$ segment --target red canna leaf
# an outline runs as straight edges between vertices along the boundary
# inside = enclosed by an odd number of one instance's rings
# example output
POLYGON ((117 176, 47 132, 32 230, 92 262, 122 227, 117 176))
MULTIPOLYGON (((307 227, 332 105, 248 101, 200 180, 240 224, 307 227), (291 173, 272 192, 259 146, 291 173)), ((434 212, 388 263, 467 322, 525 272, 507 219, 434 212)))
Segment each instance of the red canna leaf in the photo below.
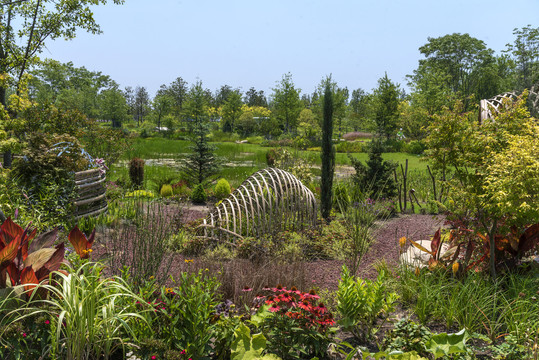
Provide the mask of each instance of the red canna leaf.
POLYGON ((34 289, 39 282, 31 266, 23 269, 21 273, 21 284, 24 285, 24 288, 27 293, 27 294, 29 298, 32 294, 34 289))
POLYGON ((12 287, 13 286, 18 285, 20 282, 20 271, 18 266, 16 266, 14 262, 11 262, 7 267, 7 271, 9 275, 12 287))
POLYGON ((431 246, 431 251, 432 255, 436 260, 441 244, 441 236, 440 227, 436 232, 432 239, 431 246))
POLYGON ((532 249, 539 243, 539 222, 527 228, 521 236, 519 240, 518 249, 518 254, 523 254, 532 249))
POLYGON ((0 271, 1 271, 7 267, 16 258, 19 246, 20 239, 18 238, 13 238, 10 243, 1 250, 0 251, 0 271))
POLYGON ((82 259, 89 259, 89 251, 88 251, 91 247, 93 243, 95 235, 95 228, 90 237, 89 241, 87 238, 77 226, 75 226, 68 235, 68 239, 73 246, 76 252, 80 257, 82 259))
POLYGON ((37 271, 36 276, 40 281, 48 277, 51 272, 59 270, 60 267, 64 260, 65 251, 65 247, 64 243, 60 243, 60 244, 56 246, 56 250, 47 262, 37 271))
POLYGON ((33 252, 46 247, 50 247, 53 245, 57 238, 58 232, 58 228, 54 228, 54 229, 47 232, 41 234, 36 238, 29 244, 29 252, 33 252))
POLYGON ((0 227, 3 233, 10 237, 6 238, 5 236, 4 239, 5 243, 9 242, 14 238, 21 234, 22 234, 23 230, 22 227, 12 221, 11 217, 8 217, 0 227))

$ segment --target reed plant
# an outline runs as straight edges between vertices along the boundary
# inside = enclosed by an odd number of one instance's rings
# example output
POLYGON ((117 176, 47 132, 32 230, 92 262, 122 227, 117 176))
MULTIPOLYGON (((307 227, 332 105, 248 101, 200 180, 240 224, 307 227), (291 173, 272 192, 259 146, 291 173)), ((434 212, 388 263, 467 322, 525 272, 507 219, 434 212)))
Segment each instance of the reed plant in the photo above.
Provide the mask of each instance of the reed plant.
POLYGON ((132 327, 135 321, 147 322, 143 309, 135 309, 135 302, 144 302, 141 298, 132 291, 128 284, 118 277, 107 279, 101 277, 102 265, 98 263, 92 263, 86 262, 76 269, 69 268, 67 273, 63 272, 55 272, 56 280, 51 283, 38 285, 27 305, 14 311, 19 315, 16 321, 20 321, 26 318, 42 314, 47 315, 51 326, 52 341, 49 347, 44 349, 45 355, 53 359, 83 360, 90 359, 108 359, 118 351, 125 351, 126 346, 137 344, 137 339, 132 327), (37 298, 40 288, 45 290, 51 295, 44 299, 37 298))

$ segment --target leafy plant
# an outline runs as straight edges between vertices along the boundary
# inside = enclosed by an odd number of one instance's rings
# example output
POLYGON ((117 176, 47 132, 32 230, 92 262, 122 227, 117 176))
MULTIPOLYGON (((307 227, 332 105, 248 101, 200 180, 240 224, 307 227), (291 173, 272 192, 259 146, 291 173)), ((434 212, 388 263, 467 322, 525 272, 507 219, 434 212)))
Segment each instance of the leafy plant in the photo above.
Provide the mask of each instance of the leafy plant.
POLYGON ((342 318, 339 322, 346 331, 351 331, 357 338, 365 340, 370 338, 375 331, 375 325, 377 317, 386 315, 394 310, 394 304, 398 297, 396 293, 387 291, 384 281, 385 274, 381 272, 375 281, 356 279, 349 271, 345 265, 343 265, 341 276, 338 287, 337 296, 338 303, 337 308, 342 318))
POLYGON ((216 278, 207 275, 205 270, 201 270, 197 273, 183 272, 177 280, 173 279, 174 287, 162 287, 150 294, 146 300, 153 304, 157 310, 150 326, 154 329, 157 338, 163 340, 170 349, 185 350, 188 356, 199 359, 209 355, 214 326, 211 322, 217 302, 217 290, 220 285, 216 278))
POLYGON ((172 185, 166 184, 161 187, 160 194, 163 197, 169 197, 173 195, 172 185))
POLYGON ((230 194, 231 190, 230 185, 227 180, 222 178, 217 183, 214 190, 214 195, 220 200, 225 198, 230 194))
POLYGON ((22 312, 19 320, 31 316, 42 314, 48 315, 53 329, 54 347, 49 350, 58 356, 71 360, 75 359, 100 358, 109 359, 116 350, 124 347, 131 339, 136 341, 136 337, 132 330, 132 325, 137 321, 146 321, 145 317, 140 314, 141 310, 135 311, 134 306, 135 301, 143 302, 143 299, 134 294, 127 284, 120 278, 101 280, 101 264, 84 263, 81 267, 66 274, 58 272, 54 273, 60 278, 55 284, 39 284, 37 290, 43 289, 49 292, 49 298, 40 300, 33 299, 27 306, 16 311, 22 312))
POLYGON ((430 340, 432 335, 428 329, 422 325, 417 324, 409 319, 402 319, 396 323, 394 327, 385 337, 383 341, 383 348, 389 351, 393 351, 398 350, 407 352, 414 351, 423 356, 426 356, 426 345, 430 340))
POLYGON ((273 354, 267 354, 263 355, 263 353, 266 348, 266 339, 262 333, 252 335, 250 330, 245 324, 240 324, 238 328, 234 332, 234 340, 231 347, 231 360, 253 360, 257 359, 264 360, 275 360, 279 358, 273 354))
POLYGON ((57 233, 57 229, 41 235, 32 241, 36 234, 36 230, 31 231, 28 227, 24 230, 9 218, 0 226, 0 289, 7 287, 8 274, 11 287, 23 285, 27 296, 31 296, 37 283, 48 279, 50 273, 59 269, 64 259, 64 244, 60 243, 56 248, 44 248, 53 244, 56 239, 57 233))
POLYGON ((261 295, 255 298, 255 303, 258 308, 257 315, 260 319, 258 326, 267 339, 267 352, 279 355, 283 359, 296 359, 311 358, 315 356, 323 357, 330 341, 331 331, 330 327, 335 324, 333 317, 324 304, 318 302, 319 297, 313 289, 308 293, 302 292, 293 287, 288 290, 279 284, 277 287, 265 289, 272 295, 261 295))
POLYGON ((206 200, 206 193, 202 184, 197 184, 199 185, 196 185, 191 194, 191 200, 196 204, 200 204, 205 202, 206 200))

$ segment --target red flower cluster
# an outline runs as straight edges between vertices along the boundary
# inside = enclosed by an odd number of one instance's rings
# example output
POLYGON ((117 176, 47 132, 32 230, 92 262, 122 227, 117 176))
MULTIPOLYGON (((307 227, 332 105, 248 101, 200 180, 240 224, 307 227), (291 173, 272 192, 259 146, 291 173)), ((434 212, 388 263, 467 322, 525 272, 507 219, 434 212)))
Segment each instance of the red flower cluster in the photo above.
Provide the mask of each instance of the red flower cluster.
POLYGON ((332 315, 322 302, 317 302, 320 298, 313 289, 307 293, 299 291, 295 286, 287 289, 281 285, 276 286, 278 287, 270 288, 269 287, 262 289, 270 293, 267 295, 258 294, 254 299, 255 307, 258 308, 263 304, 271 305, 268 310, 281 316, 285 316, 299 321, 301 325, 307 328, 314 328, 322 333, 330 326, 335 325, 335 321, 332 315))

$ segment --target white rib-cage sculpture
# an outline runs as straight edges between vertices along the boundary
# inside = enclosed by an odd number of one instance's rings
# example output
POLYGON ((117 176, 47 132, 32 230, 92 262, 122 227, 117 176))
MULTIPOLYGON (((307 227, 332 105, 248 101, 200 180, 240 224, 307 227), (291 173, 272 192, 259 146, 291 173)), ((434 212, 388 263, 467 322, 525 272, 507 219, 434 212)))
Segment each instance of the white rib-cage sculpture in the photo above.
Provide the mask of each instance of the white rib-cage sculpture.
POLYGON ((274 233, 284 229, 299 229, 316 224, 317 215, 316 200, 313 193, 292 174, 277 168, 266 168, 255 173, 248 178, 227 198, 222 201, 203 221, 204 237, 225 237, 259 236, 270 233, 274 233))
MULTIPOLYGON (((480 108, 479 119, 480 123, 485 120, 494 118, 499 112, 505 101, 514 101, 519 95, 515 92, 508 92, 503 94, 494 96, 493 98, 480 100, 480 108)), ((528 102, 530 111, 532 116, 536 116, 539 112, 539 82, 529 89, 528 96, 528 102)))

